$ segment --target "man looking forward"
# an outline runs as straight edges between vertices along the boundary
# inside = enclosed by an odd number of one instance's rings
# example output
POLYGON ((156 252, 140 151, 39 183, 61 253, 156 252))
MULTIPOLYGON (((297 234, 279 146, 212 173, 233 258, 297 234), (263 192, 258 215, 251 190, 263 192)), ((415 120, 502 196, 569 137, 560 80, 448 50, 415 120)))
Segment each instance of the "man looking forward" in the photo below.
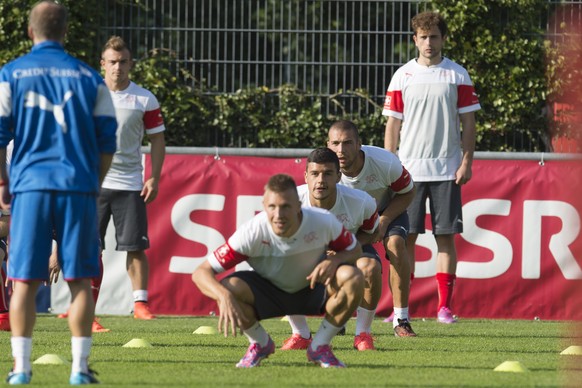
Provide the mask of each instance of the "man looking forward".
POLYGON ((416 195, 408 210, 410 221, 410 232, 406 243, 414 272, 415 246, 418 234, 425 233, 426 199, 430 202, 432 230, 438 248, 436 275, 439 300, 437 308, 437 322, 448 324, 456 322, 451 309, 451 304, 456 276, 457 258, 454 235, 463 232, 461 194, 461 187, 472 178, 472 165, 475 146, 475 112, 481 108, 469 75, 465 69, 442 55, 442 51, 447 35, 447 26, 443 17, 435 12, 423 12, 412 18, 413 39, 420 55, 397 70, 388 87, 383 115, 388 116, 385 134, 385 149, 395 153, 400 139, 400 148, 398 154, 403 165, 410 171, 417 185, 416 195), (463 129, 462 138, 459 123, 463 129))

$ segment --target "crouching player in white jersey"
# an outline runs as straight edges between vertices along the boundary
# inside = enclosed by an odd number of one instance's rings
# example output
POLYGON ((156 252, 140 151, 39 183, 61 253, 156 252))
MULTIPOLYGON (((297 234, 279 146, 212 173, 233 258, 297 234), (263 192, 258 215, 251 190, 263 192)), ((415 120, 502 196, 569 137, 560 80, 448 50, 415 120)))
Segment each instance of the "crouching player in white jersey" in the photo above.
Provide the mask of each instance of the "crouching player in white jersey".
POLYGON ((263 201, 264 210, 242 226, 200 266, 195 271, 192 276, 194 282, 204 294, 217 301, 220 312, 218 328, 227 337, 229 329, 234 336, 239 327, 250 342, 247 352, 235 366, 250 369, 275 352, 274 342, 259 322, 264 319, 293 314, 317 315, 324 313, 324 318, 307 351, 307 359, 326 368, 330 367, 343 368, 344 364, 336 358, 331 349, 330 342, 352 315, 359 304, 363 293, 363 275, 353 264, 361 254, 361 247, 354 235, 339 222, 334 215, 324 210, 313 208, 302 208, 293 178, 282 173, 270 178, 266 186, 263 201), (255 271, 238 271, 220 281, 216 280, 216 275, 233 267, 245 260, 255 271), (335 251, 334 255, 327 255, 328 250, 335 251))
MULTIPOLYGON (((344 227, 354 233, 362 246, 363 252, 356 262, 357 266, 362 272, 364 276, 364 294, 357 311, 356 334, 354 340, 354 348, 361 351, 374 349, 371 327, 382 291, 382 267, 380 258, 371 244, 374 240, 379 221, 376 203, 373 197, 361 190, 354 189, 338 184, 341 178, 339 159, 333 151, 327 148, 318 148, 311 152, 307 159, 305 175, 306 184, 298 187, 299 197, 303 207, 316 207, 325 209, 334 214, 344 227)), ((288 317, 293 333, 285 342, 281 350, 306 349, 311 341, 310 330, 304 315, 293 315, 288 317)))
POLYGON ((362 146, 356 125, 351 122, 342 120, 334 123, 328 133, 328 147, 338 155, 342 176, 340 184, 357 189, 363 190, 375 198, 379 210, 380 218, 378 230, 378 241, 382 241, 385 247, 386 255, 390 262, 390 287, 393 297, 394 309, 393 326, 395 335, 399 337, 407 337, 416 336, 409 323, 408 304, 411 273, 406 246, 406 241, 409 225, 408 213, 405 211, 415 196, 415 186, 410 175, 400 162, 396 155, 386 150, 371 146, 362 146))

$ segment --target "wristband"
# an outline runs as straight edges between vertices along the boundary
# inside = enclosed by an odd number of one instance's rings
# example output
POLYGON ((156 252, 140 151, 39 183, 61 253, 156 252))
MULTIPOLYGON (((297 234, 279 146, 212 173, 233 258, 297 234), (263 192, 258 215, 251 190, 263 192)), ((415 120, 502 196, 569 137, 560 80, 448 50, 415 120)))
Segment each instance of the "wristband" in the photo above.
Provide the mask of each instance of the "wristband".
POLYGON ((6 186, 8 185, 8 181, 0 180, 0 186, 6 186))

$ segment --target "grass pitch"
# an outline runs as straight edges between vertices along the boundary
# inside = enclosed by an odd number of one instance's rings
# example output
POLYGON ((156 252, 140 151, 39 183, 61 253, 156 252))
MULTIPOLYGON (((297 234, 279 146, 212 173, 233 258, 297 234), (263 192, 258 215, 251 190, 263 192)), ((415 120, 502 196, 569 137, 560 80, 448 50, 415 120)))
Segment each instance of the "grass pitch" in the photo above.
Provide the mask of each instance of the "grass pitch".
MULTIPOLYGON (((91 367, 98 371, 101 386, 128 387, 259 387, 344 387, 379 386, 402 387, 537 387, 582 386, 582 356, 564 356, 559 353, 570 345, 582 345, 581 331, 573 331, 573 324, 546 321, 464 320, 454 325, 437 324, 434 319, 414 319, 412 324, 419 337, 413 338, 394 338, 391 326, 377 319, 372 323, 377 351, 357 352, 352 348, 355 319, 348 322, 347 335, 333 338, 334 353, 349 367, 343 370, 326 370, 307 362, 304 351, 277 351, 256 368, 248 370, 238 370, 235 365, 245 352, 248 342, 244 336, 225 338, 221 335, 198 335, 192 333, 200 326, 216 326, 217 317, 161 317, 154 321, 138 321, 129 317, 103 316, 100 322, 112 332, 95 334, 91 360, 91 367), (529 370, 521 373, 492 371, 504 361, 519 361, 529 370), (123 348, 133 338, 141 338, 153 344, 152 348, 123 348)), ((33 361, 45 354, 57 354, 70 362, 70 337, 66 320, 42 314, 37 319, 33 343, 33 361)), ((67 386, 71 365, 33 365, 32 386, 67 386)), ((290 332, 289 324, 276 318, 261 322, 279 347, 290 332)), ((9 333, 0 331, 0 370, 7 373, 12 364, 9 333)), ((316 332, 320 318, 309 318, 311 330, 316 332)))

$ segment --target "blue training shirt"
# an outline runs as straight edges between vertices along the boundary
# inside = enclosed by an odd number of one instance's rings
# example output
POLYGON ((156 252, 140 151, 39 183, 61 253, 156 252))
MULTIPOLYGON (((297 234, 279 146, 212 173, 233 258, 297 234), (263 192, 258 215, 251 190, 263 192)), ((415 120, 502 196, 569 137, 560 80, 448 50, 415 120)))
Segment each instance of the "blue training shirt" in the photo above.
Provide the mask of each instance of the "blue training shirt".
POLYGON ((81 61, 66 53, 59 42, 46 41, 33 46, 31 52, 5 65, 0 71, 0 148, 5 148, 13 137, 14 145, 10 170, 10 192, 15 193, 30 191, 49 190, 88 193, 99 193, 99 181, 100 154, 113 154, 116 150, 116 131, 117 125, 114 108, 110 94, 100 74, 81 61))

